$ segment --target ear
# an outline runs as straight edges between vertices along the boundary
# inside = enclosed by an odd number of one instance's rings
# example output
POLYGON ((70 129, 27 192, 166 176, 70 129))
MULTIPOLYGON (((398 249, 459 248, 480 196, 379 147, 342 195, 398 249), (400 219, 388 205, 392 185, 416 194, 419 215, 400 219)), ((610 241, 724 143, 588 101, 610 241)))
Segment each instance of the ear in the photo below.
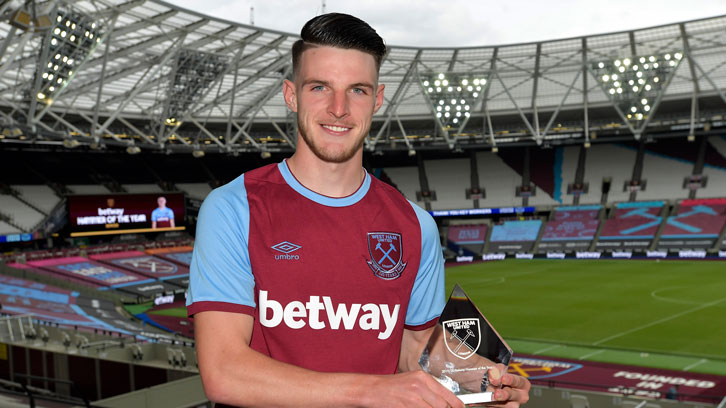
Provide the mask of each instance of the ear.
POLYGON ((295 84, 291 81, 286 79, 283 83, 283 93, 286 105, 292 112, 297 112, 297 102, 295 84))
POLYGON ((383 103, 384 99, 384 90, 385 86, 384 84, 380 84, 377 88, 376 93, 376 97, 374 109, 373 113, 376 113, 381 107, 383 103))

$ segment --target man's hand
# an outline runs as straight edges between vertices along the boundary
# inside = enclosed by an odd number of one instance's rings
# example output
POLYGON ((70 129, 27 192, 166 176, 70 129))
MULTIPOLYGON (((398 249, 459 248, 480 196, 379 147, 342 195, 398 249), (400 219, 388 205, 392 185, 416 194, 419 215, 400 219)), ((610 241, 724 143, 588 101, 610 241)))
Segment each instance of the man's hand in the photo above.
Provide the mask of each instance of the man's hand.
POLYGON ((512 408, 516 408, 525 403, 529 400, 529 392, 531 385, 529 381, 524 377, 507 373, 507 367, 502 364, 497 364, 495 369, 489 371, 490 384, 496 387, 501 385, 501 389, 495 390, 494 397, 495 401, 504 403, 501 407, 512 408))
POLYGON ((373 387, 368 395, 372 399, 369 404, 362 404, 368 406, 405 407, 423 407, 462 408, 466 407, 456 396, 438 382, 435 378, 420 370, 379 377, 381 381, 373 387))

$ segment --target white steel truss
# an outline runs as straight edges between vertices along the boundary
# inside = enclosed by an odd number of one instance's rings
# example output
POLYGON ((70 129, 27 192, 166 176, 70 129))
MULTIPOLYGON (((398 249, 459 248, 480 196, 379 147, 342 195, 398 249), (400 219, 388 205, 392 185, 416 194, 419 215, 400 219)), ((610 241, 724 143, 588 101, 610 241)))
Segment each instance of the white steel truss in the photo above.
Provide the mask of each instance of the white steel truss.
MULTIPOLYGON (((36 25, 24 26, 12 20, 14 12, 28 6, 28 1, 8 0, 0 4, 0 143, 29 143, 97 148, 102 145, 181 152, 202 150, 225 153, 287 151, 294 150, 295 115, 287 109, 282 96, 281 82, 292 75, 290 49, 297 35, 222 20, 154 0, 58 0, 46 2, 39 9, 54 25, 50 29, 36 25), (50 92, 48 70, 54 68, 51 41, 61 13, 79 15, 101 28, 95 43, 50 92), (183 104, 170 101, 170 78, 179 70, 181 51, 198 58, 213 56, 227 62, 208 75, 204 86, 189 92, 183 104)), ((510 144, 590 143, 592 134, 600 141, 679 134, 722 131, 726 102, 726 15, 712 18, 616 33, 503 46, 433 48, 391 46, 381 68, 380 81, 386 85, 385 106, 377 113, 365 149, 370 152, 405 149, 411 154, 420 149, 489 149, 510 144), (631 84, 630 99, 620 97, 604 69, 619 69, 615 61, 641 65, 666 62, 663 55, 677 55, 679 59, 658 77, 663 82, 651 91, 631 84), (472 78, 482 81, 478 92, 466 92, 472 78), (433 85, 437 78, 453 82, 439 90, 433 85)), ((632 68, 624 69, 629 82, 641 79, 632 68)), ((654 74, 641 70, 644 78, 652 82, 654 74)))

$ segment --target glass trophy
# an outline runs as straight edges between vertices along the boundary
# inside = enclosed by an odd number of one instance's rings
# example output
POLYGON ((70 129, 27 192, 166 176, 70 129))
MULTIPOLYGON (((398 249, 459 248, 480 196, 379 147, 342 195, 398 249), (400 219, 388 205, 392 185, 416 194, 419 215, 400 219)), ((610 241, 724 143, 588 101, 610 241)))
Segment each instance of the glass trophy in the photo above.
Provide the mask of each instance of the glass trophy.
POLYGON ((435 328, 419 360, 419 364, 424 371, 432 375, 466 404, 476 404, 492 402, 494 389, 489 383, 489 370, 499 363, 508 365, 513 353, 511 349, 473 303, 457 283, 454 288, 435 328))

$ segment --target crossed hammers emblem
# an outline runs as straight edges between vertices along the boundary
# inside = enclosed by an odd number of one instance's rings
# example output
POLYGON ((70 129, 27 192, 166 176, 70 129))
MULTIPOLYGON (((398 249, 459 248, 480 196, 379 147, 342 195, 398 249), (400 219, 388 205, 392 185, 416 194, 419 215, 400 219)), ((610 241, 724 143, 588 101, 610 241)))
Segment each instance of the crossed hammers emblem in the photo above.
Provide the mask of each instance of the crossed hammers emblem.
POLYGON ((395 245, 393 243, 389 243, 389 247, 388 251, 384 250, 381 243, 379 241, 374 249, 379 250, 384 254, 383 257, 377 262, 380 264, 387 258, 391 263, 395 264, 397 263, 394 259, 393 260, 389 254, 394 251, 396 251, 395 245))
POLYGON ((466 342, 471 336, 475 336, 475 335, 471 329, 466 329, 466 334, 463 338, 458 335, 458 331, 454 329, 452 333, 451 331, 451 339, 457 338, 456 339, 460 342, 457 346, 453 351, 453 353, 457 353, 462 346, 466 346, 469 350, 474 351, 471 346, 469 346, 466 342))

